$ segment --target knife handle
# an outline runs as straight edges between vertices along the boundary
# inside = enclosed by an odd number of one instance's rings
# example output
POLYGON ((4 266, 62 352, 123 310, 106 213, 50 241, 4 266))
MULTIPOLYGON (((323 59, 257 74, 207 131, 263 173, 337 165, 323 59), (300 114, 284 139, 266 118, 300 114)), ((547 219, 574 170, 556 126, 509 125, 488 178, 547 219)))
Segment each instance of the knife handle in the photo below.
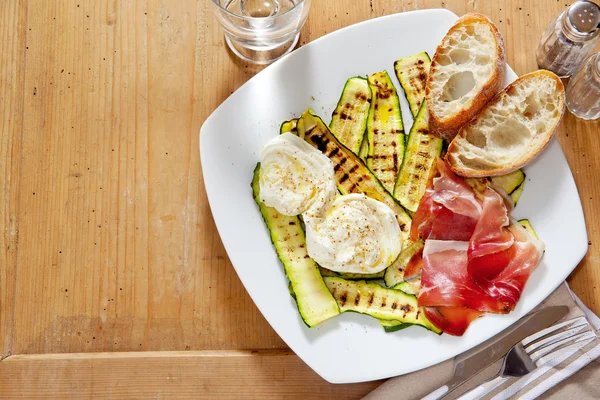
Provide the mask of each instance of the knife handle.
POLYGON ((435 400, 439 399, 445 395, 449 392, 449 389, 448 385, 444 385, 421 399, 424 400, 435 400))
POLYGON ((509 379, 498 375, 495 379, 486 382, 482 384, 468 392, 464 393, 460 398, 460 400, 474 400, 482 398, 485 395, 489 393, 509 379))

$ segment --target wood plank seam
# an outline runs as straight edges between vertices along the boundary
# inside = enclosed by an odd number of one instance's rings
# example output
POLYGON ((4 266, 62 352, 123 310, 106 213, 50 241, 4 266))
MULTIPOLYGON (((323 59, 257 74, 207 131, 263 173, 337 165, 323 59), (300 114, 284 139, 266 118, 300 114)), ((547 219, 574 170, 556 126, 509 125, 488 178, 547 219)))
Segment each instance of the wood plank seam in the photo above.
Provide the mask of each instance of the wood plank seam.
MULTIPOLYGON (((12 292, 14 296, 11 313, 9 317, 11 319, 9 332, 3 332, 4 336, 4 346, 0 355, 0 361, 8 357, 12 354, 12 348, 14 341, 14 337, 16 318, 16 311, 17 303, 16 299, 18 276, 19 240, 20 221, 18 209, 21 199, 21 190, 17 189, 16 204, 16 208, 14 218, 14 237, 11 241, 15 247, 14 251, 15 255, 13 263, 14 273, 13 288, 12 292)), ((29 2, 25 2, 25 22, 22 29, 25 31, 25 42, 22 46, 24 47, 22 66, 23 80, 22 101, 25 102, 26 94, 26 76, 25 72, 27 64, 27 51, 28 47, 27 36, 27 31, 29 12, 29 2)), ((19 162, 22 167, 24 158, 23 145, 25 125, 24 122, 25 116, 24 105, 21 109, 21 132, 19 145, 21 146, 19 153, 20 158, 19 162)), ((19 188, 22 181, 23 168, 19 168, 19 173, 16 184, 19 188)), ((17 9, 22 6, 18 3, 12 3, 17 9)), ((20 11, 15 10, 17 16, 20 11)), ((12 180, 9 185, 12 186, 12 180)))
POLYGON ((190 351, 153 351, 131 352, 109 352, 87 353, 58 353, 36 354, 23 354, 11 355, 3 359, 2 362, 31 361, 66 360, 97 359, 104 359, 108 358, 113 359, 148 358, 191 358, 196 357, 203 358, 226 357, 261 357, 284 356, 296 356, 291 350, 283 349, 275 349, 273 350, 212 350, 190 351))

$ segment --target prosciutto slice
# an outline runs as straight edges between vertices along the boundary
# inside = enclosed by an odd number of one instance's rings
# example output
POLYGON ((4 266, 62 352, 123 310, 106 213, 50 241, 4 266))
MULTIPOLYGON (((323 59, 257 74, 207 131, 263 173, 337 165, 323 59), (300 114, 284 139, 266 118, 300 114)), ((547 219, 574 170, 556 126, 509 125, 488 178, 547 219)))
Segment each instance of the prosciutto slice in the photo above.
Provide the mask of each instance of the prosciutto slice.
POLYGON ((420 276, 422 267, 423 259, 423 248, 421 250, 414 254, 409 261, 405 269, 404 274, 405 280, 408 280, 416 278, 420 276))
POLYGON ((484 258, 489 255, 504 251, 511 247, 514 241, 514 238, 507 228, 510 222, 507 209, 502 198, 498 193, 488 187, 484 193, 483 206, 482 213, 478 221, 470 240, 469 249, 469 259, 484 258))
POLYGON ((493 190, 488 188, 484 194, 483 212, 469 244, 468 257, 468 272, 472 279, 487 295, 496 299, 505 305, 505 312, 512 311, 516 305, 527 280, 533 270, 537 265, 543 253, 544 246, 542 242, 534 238, 523 228, 517 222, 511 225, 508 216, 502 197, 493 190))
POLYGON ((427 317, 436 327, 448 334, 456 336, 462 336, 469 326, 471 322, 483 314, 483 312, 474 310, 468 308, 454 307, 425 307, 424 310, 427 317))
POLYGON ((413 274, 421 264, 421 288, 418 298, 419 305, 425 307, 426 313, 434 325, 450 334, 462 335, 472 321, 483 313, 507 313, 513 310, 532 271, 538 264, 543 252, 543 243, 531 236, 520 224, 511 222, 507 207, 501 195, 489 187, 484 191, 483 200, 479 200, 469 186, 451 171, 443 161, 438 160, 437 165, 439 176, 434 178, 413 218, 411 236, 426 239, 421 260, 415 257, 413 274))
POLYGON ((482 211, 482 207, 471 188, 464 181, 454 174, 442 160, 437 159, 437 169, 440 175, 432 180, 432 187, 427 189, 413 218, 411 229, 411 239, 416 240, 420 235, 423 239, 468 241, 473 233, 482 211))
POLYGON ((462 307, 485 312, 504 313, 505 305, 482 290, 474 281, 468 273, 468 256, 469 242, 459 241, 426 240, 423 252, 423 262, 421 282, 421 288, 418 300, 420 306, 457 307, 462 307))
POLYGON ((433 188, 432 199, 437 203, 445 207, 456 214, 470 217, 477 220, 480 216, 482 211, 482 207, 473 190, 467 183, 456 175, 446 164, 442 159, 437 158, 437 170, 441 175, 433 179, 433 188))

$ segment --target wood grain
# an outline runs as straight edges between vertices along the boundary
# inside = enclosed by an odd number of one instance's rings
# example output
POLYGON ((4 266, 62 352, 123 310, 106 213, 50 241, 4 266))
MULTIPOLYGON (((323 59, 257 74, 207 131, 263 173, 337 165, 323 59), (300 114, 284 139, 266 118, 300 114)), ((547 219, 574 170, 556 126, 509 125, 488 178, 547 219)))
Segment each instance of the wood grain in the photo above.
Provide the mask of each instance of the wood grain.
MULTIPOLYGON (((19 213, 22 249, 17 262, 23 284, 17 284, 14 354, 95 351, 278 348, 285 347, 254 306, 231 268, 212 222, 201 179, 198 151, 198 128, 208 114, 207 106, 222 102, 222 96, 203 95, 212 70, 204 67, 224 55, 223 51, 207 53, 203 44, 197 42, 199 25, 214 24, 206 4, 191 2, 68 2, 52 0, 33 5, 28 21, 28 67, 25 72, 25 119, 19 213)), ((224 68, 224 77, 237 75, 224 68)))
POLYGON ((26 61, 26 20, 27 16, 26 1, 13 1, 0 7, 0 360, 10 354, 14 336, 14 311, 17 276, 16 266, 19 237, 19 226, 17 212, 20 194, 19 185, 21 166, 21 143, 23 134, 24 76, 26 61))
POLYGON ((13 356, 0 363, 0 398, 21 399, 39 398, 42 392, 45 399, 93 399, 102 398, 131 399, 150 398, 183 399, 199 398, 206 399, 334 399, 358 399, 382 383, 378 381, 361 384, 337 385, 327 384, 300 360, 285 350, 265 352, 235 351, 202 352, 116 353, 13 356))
MULTIPOLYGON (((93 352, 259 350, 288 348, 259 313, 236 276, 218 236, 206 198, 198 153, 198 131, 204 120, 226 98, 262 68, 241 62, 226 48, 209 0, 5 0, 0 6, 0 308, 0 355, 93 352)), ((474 10, 489 15, 503 33, 509 62, 519 75, 536 69, 534 51, 543 29, 567 4, 563 1, 533 0, 331 0, 315 1, 300 38, 301 45, 350 24, 392 13, 427 8, 445 7, 460 15, 474 10)), ((583 122, 567 114, 558 135, 577 183, 587 221, 590 244, 588 254, 569 280, 574 290, 596 313, 600 313, 600 214, 598 210, 600 168, 598 122, 583 122)), ((148 377, 143 363, 134 367, 130 358, 117 355, 108 363, 65 361, 52 377, 58 383, 47 393, 33 382, 50 382, 50 374, 43 371, 58 360, 52 357, 41 364, 9 358, 0 364, 3 376, 8 373, 24 385, 31 385, 30 397, 66 393, 69 387, 85 387, 83 397, 112 395, 93 381, 118 382, 121 394, 132 393, 114 370, 150 383, 161 371, 158 363, 148 368, 148 377)), ((295 381, 287 374, 280 385, 267 386, 268 379, 278 376, 276 365, 304 366, 295 356, 289 355, 267 367, 247 355, 237 371, 260 375, 265 384, 248 393, 286 397, 289 381, 301 393, 314 385, 335 390, 306 371, 295 381)), ((223 368, 233 374, 236 357, 213 357, 208 365, 218 371, 221 360, 228 360, 223 368)), ((168 362, 188 369, 190 378, 205 369, 186 365, 178 355, 168 362)), ((172 386, 149 385, 167 398, 180 393, 172 386)), ((373 386, 369 383, 347 391, 348 398, 357 397, 373 386)), ((190 383, 198 392, 228 394, 190 383)))

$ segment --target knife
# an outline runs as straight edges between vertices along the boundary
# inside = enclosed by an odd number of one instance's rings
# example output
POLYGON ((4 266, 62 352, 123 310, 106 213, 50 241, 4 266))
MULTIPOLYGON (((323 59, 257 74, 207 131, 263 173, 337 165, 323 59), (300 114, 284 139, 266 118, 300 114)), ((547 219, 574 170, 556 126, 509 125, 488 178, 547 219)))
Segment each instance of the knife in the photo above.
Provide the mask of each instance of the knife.
POLYGON ((500 333, 475 347, 459 355, 454 358, 454 373, 452 378, 443 386, 423 398, 422 400, 429 400, 440 399, 461 385, 469 380, 487 367, 501 358, 516 344, 525 338, 550 326, 568 314, 569 308, 566 306, 551 306, 535 312, 528 314, 500 333))

